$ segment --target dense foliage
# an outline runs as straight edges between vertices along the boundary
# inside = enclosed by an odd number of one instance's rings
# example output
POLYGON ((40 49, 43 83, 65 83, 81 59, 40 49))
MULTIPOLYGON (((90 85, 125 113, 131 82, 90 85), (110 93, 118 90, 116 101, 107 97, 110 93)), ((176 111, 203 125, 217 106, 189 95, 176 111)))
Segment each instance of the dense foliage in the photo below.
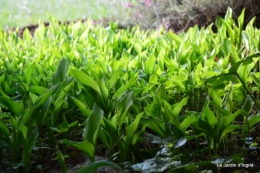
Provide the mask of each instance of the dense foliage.
POLYGON ((85 154, 93 163, 78 172, 90 172, 101 166, 113 166, 126 172, 199 172, 203 170, 223 171, 230 168, 221 167, 220 164, 237 164, 232 169, 245 169, 256 172, 259 165, 259 114, 260 64, 259 60, 260 38, 260 31, 253 27, 254 19, 244 28, 244 11, 240 16, 236 25, 232 18, 232 10, 229 9, 224 19, 220 18, 216 20, 217 33, 212 32, 212 25, 206 28, 192 27, 185 33, 177 34, 160 30, 150 32, 140 30, 137 26, 131 30, 118 30, 116 25, 111 23, 109 27, 94 26, 90 20, 84 23, 79 22, 63 25, 52 18, 48 28, 41 23, 33 36, 25 29, 22 38, 18 37, 18 31, 9 33, 0 31, 0 158, 1 162, 0 170, 7 172, 31 172, 37 169, 43 172, 51 166, 42 161, 55 159, 59 161, 61 172, 67 172, 66 159, 74 148, 85 154), (114 161, 95 161, 95 154, 101 155, 114 161))

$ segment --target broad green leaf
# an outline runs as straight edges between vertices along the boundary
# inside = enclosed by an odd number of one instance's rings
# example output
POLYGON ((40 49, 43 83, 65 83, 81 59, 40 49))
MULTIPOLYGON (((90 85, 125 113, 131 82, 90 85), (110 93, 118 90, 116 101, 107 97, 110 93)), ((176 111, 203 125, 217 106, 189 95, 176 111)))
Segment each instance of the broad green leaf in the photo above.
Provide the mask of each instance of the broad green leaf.
POLYGON ((164 108, 165 110, 165 114, 170 123, 172 124, 177 128, 179 128, 179 122, 176 116, 174 116, 172 112, 171 113, 169 109, 165 104, 164 108))
POLYGON ((210 88, 209 91, 209 93, 215 103, 220 107, 222 106, 222 100, 217 91, 212 88, 210 88))
POLYGON ((138 77, 132 77, 126 84, 122 86, 116 91, 114 95, 117 99, 121 97, 127 90, 129 88, 135 83, 136 83, 136 81, 138 77))
POLYGON ((133 91, 131 91, 131 92, 127 94, 124 96, 123 97, 118 103, 118 108, 120 111, 119 120, 118 124, 119 122, 119 130, 121 130, 121 125, 122 127, 124 120, 125 122, 125 117, 127 113, 127 112, 132 104, 133 104, 134 100, 133 95, 133 91))
POLYGON ((0 134, 0 140, 2 140, 6 142, 9 147, 11 147, 12 143, 11 145, 11 141, 10 137, 11 135, 8 128, 7 127, 5 123, 3 123, 0 119, 0 132, 1 136, 0 134))
POLYGON ((224 98, 223 105, 222 103, 224 109, 230 111, 228 112, 232 112, 233 106, 233 84, 230 84, 230 87, 227 94, 226 95, 225 100, 224 98))
POLYGON ((155 65, 156 59, 152 54, 151 57, 150 55, 146 61, 145 60, 144 67, 145 67, 144 70, 146 74, 152 74, 153 72, 154 67, 155 65))
POLYGON ((223 24, 224 24, 226 28, 230 38, 231 38, 232 43, 234 43, 235 39, 234 35, 234 31, 227 21, 226 21, 222 19, 221 20, 223 24))
POLYGON ((115 164, 115 163, 104 160, 100 160, 102 161, 97 161, 93 163, 91 163, 79 170, 77 173, 91 173, 95 172, 98 168, 105 167, 114 167, 122 171, 120 167, 115 164))
POLYGON ((257 115, 253 115, 248 118, 249 124, 249 128, 251 128, 256 124, 260 122, 260 116, 258 113, 257 115))
POLYGON ((127 148, 131 145, 129 144, 133 145, 136 143, 133 143, 133 137, 135 133, 138 126, 138 124, 140 120, 144 113, 143 111, 142 113, 138 114, 135 118, 135 119, 132 124, 129 125, 126 129, 126 148, 127 148))
POLYGON ((168 36, 171 37, 176 43, 178 47, 180 45, 182 40, 180 38, 178 35, 172 32, 168 32, 168 36))
POLYGON ((5 96, 0 96, 0 103, 7 107, 9 111, 10 110, 14 115, 14 116, 18 116, 23 114, 24 113, 24 109, 23 106, 22 106, 18 103, 14 101, 9 98, 3 97, 5 96))
POLYGON ((58 67, 54 74, 53 73, 52 84, 55 85, 59 83, 64 81, 68 70, 69 68, 69 64, 68 59, 66 59, 62 58, 59 63, 58 66, 58 67))
POLYGON ((254 101, 252 99, 248 94, 246 100, 244 103, 241 108, 245 111, 246 114, 250 114, 250 112, 251 112, 254 105, 254 101))
POLYGON ((239 61, 234 64, 233 63, 230 69, 229 68, 229 73, 237 73, 237 71, 239 67, 241 64, 246 65, 251 64, 253 62, 253 58, 255 58, 260 57, 260 53, 255 53, 257 54, 254 54, 250 56, 246 57, 246 58, 239 61))
POLYGON ((238 125, 231 125, 227 126, 221 134, 219 141, 220 140, 228 133, 233 131, 237 129, 242 129, 242 127, 238 125))
POLYGON ((53 94, 53 92, 57 91, 58 88, 59 90, 60 85, 58 84, 44 92, 44 93, 40 95, 36 101, 35 106, 37 107, 42 106, 45 102, 46 104, 47 99, 53 94))
POLYGON ((28 28, 26 28, 23 33, 23 39, 25 39, 30 45, 32 38, 32 36, 28 28))
POLYGON ((228 126, 232 123, 233 123, 236 117, 244 112, 244 111, 240 109, 241 110, 236 111, 234 114, 226 116, 223 116, 220 121, 219 124, 218 128, 219 134, 223 134, 222 133, 226 128, 228 126))
POLYGON ((195 126, 194 128, 198 129, 199 131, 203 132, 209 136, 210 136, 215 140, 213 141, 218 141, 218 139, 217 132, 210 126, 212 125, 210 125, 206 122, 201 119, 199 119, 198 122, 198 124, 194 124, 195 126))
POLYGON ((160 120, 159 119, 152 116, 148 117, 150 118, 144 117, 142 117, 141 120, 142 124, 147 124, 149 128, 150 129, 156 133, 163 137, 166 137, 166 127, 164 123, 160 120))
POLYGON ((79 100, 76 98, 72 96, 68 96, 71 98, 78 108, 86 118, 90 116, 91 114, 91 110, 87 109, 84 103, 79 100))
POLYGON ((36 112, 36 107, 32 107, 26 111, 21 120, 21 124, 27 125, 26 124, 34 119, 33 117, 33 119, 31 118, 34 114, 35 110, 36 112))
POLYGON ((180 112, 184 105, 185 106, 187 104, 189 97, 186 97, 184 98, 178 103, 174 105, 173 104, 173 108, 171 112, 172 112, 172 113, 175 117, 179 116, 180 112))
POLYGON ((107 119, 103 117, 103 119, 104 123, 101 123, 102 128, 106 130, 111 136, 112 137, 116 139, 120 138, 119 137, 119 134, 118 133, 116 124, 112 124, 114 123, 112 122, 107 119))
POLYGON ((36 140, 39 134, 38 131, 38 129, 34 129, 31 134, 27 140, 25 148, 28 153, 30 153, 34 147, 36 143, 36 140))
POLYGON ((30 89, 31 92, 35 94, 42 95, 47 89, 43 87, 39 86, 31 86, 30 89))
POLYGON ((242 33, 244 25, 244 21, 245 11, 245 7, 242 11, 242 12, 238 18, 239 33, 238 50, 239 49, 241 48, 242 38, 242 33))
POLYGON ((21 133, 23 137, 23 140, 27 140, 27 135, 28 131, 27 127, 22 124, 19 125, 19 130, 21 133))
POLYGON ((83 135, 83 139, 89 141, 94 147, 96 142, 98 132, 100 125, 100 123, 104 113, 102 109, 100 108, 95 104, 94 106, 91 114, 86 121, 83 135))
POLYGON ((78 142, 70 141, 66 139, 65 139, 61 141, 64 143, 66 143, 78 149, 84 153, 89 158, 91 162, 94 162, 95 160, 95 153, 94 155, 95 149, 94 147, 89 141, 85 140, 81 142, 78 142))
POLYGON ((202 114, 202 120, 203 120, 209 124, 213 129, 217 123, 217 119, 214 113, 209 107, 210 106, 206 106, 203 111, 202 114))
POLYGON ((29 91, 29 85, 28 85, 25 83, 21 81, 19 81, 24 91, 27 92, 29 91))
POLYGON ((83 72, 77 69, 71 69, 71 73, 73 77, 77 79, 79 82, 92 88, 99 93, 100 93, 100 89, 96 81, 94 81, 92 77, 89 76, 83 72))
POLYGON ((35 67, 35 63, 30 63, 29 66, 28 64, 24 70, 24 76, 26 84, 30 84, 31 81, 30 80, 35 67))
POLYGON ((180 123, 179 127, 181 128, 179 129, 183 131, 181 132, 185 132, 188 127, 195 121, 195 116, 193 115, 190 116, 184 119, 185 120, 181 123, 180 123))
POLYGON ((166 90, 164 84, 160 84, 157 90, 156 91, 156 95, 155 96, 160 99, 165 99, 166 97, 166 90))

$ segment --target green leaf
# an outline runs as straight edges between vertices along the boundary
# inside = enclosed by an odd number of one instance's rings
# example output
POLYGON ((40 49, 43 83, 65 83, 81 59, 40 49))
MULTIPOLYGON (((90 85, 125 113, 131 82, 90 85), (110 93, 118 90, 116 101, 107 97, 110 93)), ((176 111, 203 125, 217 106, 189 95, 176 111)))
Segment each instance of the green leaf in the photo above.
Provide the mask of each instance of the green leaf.
POLYGON ((237 129, 242 129, 242 127, 238 125, 231 125, 227 126, 221 134, 219 141, 220 140, 228 133, 233 131, 237 129))
POLYGON ((179 126, 181 131, 184 132, 185 132, 188 127, 195 121, 195 116, 193 115, 190 116, 184 119, 185 120, 181 123, 180 124, 179 126))
POLYGON ((36 143, 36 140, 39 134, 38 131, 38 129, 34 129, 31 134, 27 140, 25 148, 27 152, 27 153, 31 153, 31 152, 34 147, 36 143))
POLYGON ((22 115, 24 113, 24 109, 23 106, 22 106, 18 103, 14 101, 9 98, 2 96, 0 96, 0 103, 1 103, 9 109, 7 110, 9 110, 16 116, 22 115))
POLYGON ((10 137, 11 135, 8 128, 7 127, 5 123, 3 123, 0 119, 0 135, 1 133, 0 137, 0 141, 3 140, 10 148, 12 144, 10 137))
POLYGON ((154 67, 155 65, 156 59, 152 54, 151 57, 150 55, 146 61, 145 61, 144 65, 145 69, 144 70, 146 74, 152 74, 153 72, 154 67))
POLYGON ((78 149, 83 152, 86 156, 88 156, 91 162, 94 162, 95 160, 95 153, 94 155, 95 149, 94 147, 89 141, 85 140, 81 142, 78 142, 70 141, 66 139, 62 140, 63 143, 66 143, 78 149))
POLYGON ((243 110, 239 109, 241 110, 236 111, 234 114, 226 116, 223 116, 220 120, 218 128, 219 134, 222 134, 223 132, 227 127, 228 126, 232 123, 233 123, 236 117, 242 113, 243 113, 243 110))
POLYGON ((172 38, 176 43, 178 46, 180 45, 182 40, 180 38, 178 35, 172 32, 168 32, 168 36, 172 38))
POLYGON ((198 122, 194 128, 195 128, 201 131, 202 132, 203 132, 209 136, 210 136, 215 140, 213 141, 218 141, 218 139, 217 132, 210 126, 212 125, 210 125, 206 122, 201 119, 199 119, 198 122))
POLYGON ((171 111, 172 113, 175 117, 179 116, 180 112, 184 105, 185 106, 187 104, 189 97, 186 97, 184 98, 178 103, 174 105, 173 106, 173 110, 171 111))
POLYGON ((125 120, 125 116, 128 110, 133 103, 134 101, 133 95, 133 91, 131 91, 131 92, 125 95, 118 103, 118 109, 120 110, 119 125, 119 130, 121 130, 121 127, 123 123, 125 120))
POLYGON ((253 58, 255 58, 260 57, 260 53, 255 53, 257 54, 254 54, 245 58, 246 59, 243 59, 233 64, 229 70, 229 73, 237 73, 237 71, 239 67, 241 64, 246 65, 251 64, 253 62, 253 58))
POLYGON ((83 139, 89 141, 94 147, 96 142, 98 132, 100 125, 100 123, 104 113, 102 109, 100 108, 95 104, 94 106, 91 114, 86 121, 83 135, 83 139))
POLYGON ((258 79, 254 73, 251 73, 250 75, 252 78, 257 87, 260 89, 260 82, 259 77, 258 79))
POLYGON ((30 84, 31 81, 30 80, 35 67, 35 63, 30 63, 29 66, 28 64, 24 70, 24 76, 26 84, 30 84))
POLYGON ((209 91, 209 93, 215 103, 220 107, 222 106, 222 100, 217 91, 212 88, 210 88, 209 91))
POLYGON ((160 84, 157 90, 156 91, 156 97, 160 99, 165 99, 166 97, 166 90, 164 84, 160 84))
POLYGON ((19 130, 21 133, 23 137, 23 140, 27 140, 27 134, 28 130, 27 127, 22 124, 19 125, 19 130))
POLYGON ((53 73, 52 84, 55 85, 59 83, 64 81, 68 70, 69 68, 69 64, 68 59, 66 59, 62 58, 59 63, 58 66, 58 67, 54 74, 53 73))
POLYGON ((133 142, 133 138, 135 133, 138 126, 138 124, 140 120, 144 113, 144 112, 140 113, 135 117, 135 119, 132 124, 129 125, 126 129, 126 149, 131 145, 129 144, 134 145, 136 144, 133 142))
POLYGON ((166 137, 166 127, 164 123, 159 119, 152 116, 148 117, 150 118, 144 117, 142 117, 141 120, 142 124, 147 124, 150 129, 156 133, 163 137, 166 137))
POLYGON ((43 87, 39 86, 31 86, 30 89, 31 92, 35 94, 42 95, 47 89, 43 87))
POLYGON ((127 90, 129 88, 135 83, 136 83, 136 81, 138 77, 132 77, 127 83, 122 86, 116 91, 114 95, 117 99, 121 97, 127 90))
POLYGON ((238 50, 239 49, 241 48, 242 38, 242 33, 244 25, 244 21, 245 11, 245 7, 242 11, 242 12, 238 18, 239 33, 238 50))
POLYGON ((246 100, 244 103, 241 108, 245 111, 246 114, 250 114, 250 113, 252 110, 254 105, 254 101, 252 99, 248 94, 246 100))
POLYGON ((260 115, 258 114, 259 115, 254 115, 250 116, 248 120, 249 122, 249 128, 251 128, 256 124, 260 122, 260 115))
POLYGON ((56 92, 58 88, 59 90, 60 85, 56 85, 50 89, 46 90, 43 94, 40 95, 36 101, 36 103, 34 105, 37 107, 39 107, 46 103, 46 102, 53 93, 55 90, 56 92))
POLYGON ((57 154, 60 165, 61 171, 63 173, 68 173, 68 171, 67 167, 65 163, 64 157, 59 149, 57 145, 56 146, 56 151, 57 149, 56 154, 57 154))
POLYGON ((232 112, 233 106, 233 84, 230 84, 230 87, 227 94, 226 95, 226 96, 223 102, 223 107, 224 109, 230 111, 228 112, 232 112))
POLYGON ((92 77, 89 76, 83 72, 77 69, 71 69, 71 73, 73 77, 77 79, 77 80, 83 84, 88 86, 92 88, 100 94, 100 90, 99 86, 96 81, 94 81, 92 77))
POLYGON ((223 20, 225 19, 220 19, 225 26, 229 35, 229 36, 231 39, 232 43, 234 43, 235 39, 234 35, 234 31, 227 21, 223 20))
POLYGON ((114 167, 122 171, 120 167, 118 167, 115 163, 103 160, 99 161, 97 161, 93 163, 91 163, 88 165, 79 170, 77 173, 92 173, 98 169, 98 168, 103 167, 114 167))
POLYGON ((81 111, 83 115, 87 118, 91 115, 91 110, 87 109, 84 103, 79 100, 78 99, 74 97, 69 95, 69 96, 73 101, 76 105, 78 107, 79 111, 81 111))

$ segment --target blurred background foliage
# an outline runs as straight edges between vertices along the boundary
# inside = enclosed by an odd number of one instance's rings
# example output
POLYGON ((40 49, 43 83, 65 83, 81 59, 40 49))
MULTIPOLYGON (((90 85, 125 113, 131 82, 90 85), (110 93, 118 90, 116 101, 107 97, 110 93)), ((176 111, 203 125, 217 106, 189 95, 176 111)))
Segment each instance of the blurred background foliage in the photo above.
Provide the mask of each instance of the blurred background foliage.
POLYGON ((243 8, 246 8, 246 15, 245 19, 246 23, 256 16, 256 25, 259 29, 260 23, 260 5, 259 0, 109 0, 111 1, 101 0, 49 0, 36 1, 34 0, 22 0, 18 1, 14 0, 0 0, 0 24, 4 30, 16 27, 23 27, 32 24, 36 24, 40 20, 47 22, 51 15, 61 21, 67 21, 84 20, 91 17, 96 23, 107 25, 111 20, 118 23, 121 28, 125 28, 139 25, 143 29, 154 29, 163 27, 168 30, 172 30, 175 32, 179 32, 187 30, 188 28, 197 24, 201 27, 206 26, 214 22, 217 16, 224 17, 227 7, 231 7, 233 10, 233 16, 236 22, 236 20, 243 8))

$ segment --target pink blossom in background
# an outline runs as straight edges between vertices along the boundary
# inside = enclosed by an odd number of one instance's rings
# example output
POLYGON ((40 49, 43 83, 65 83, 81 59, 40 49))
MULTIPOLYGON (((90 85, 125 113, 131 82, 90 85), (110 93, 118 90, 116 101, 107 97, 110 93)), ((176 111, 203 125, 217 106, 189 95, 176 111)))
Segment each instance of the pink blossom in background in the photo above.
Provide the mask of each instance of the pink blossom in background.
POLYGON ((92 20, 92 24, 95 25, 97 24, 95 20, 92 20))
POLYGON ((145 4, 148 5, 151 3, 151 0, 144 0, 145 4))
POLYGON ((131 3, 127 3, 126 6, 128 8, 132 7, 132 4, 131 3))

